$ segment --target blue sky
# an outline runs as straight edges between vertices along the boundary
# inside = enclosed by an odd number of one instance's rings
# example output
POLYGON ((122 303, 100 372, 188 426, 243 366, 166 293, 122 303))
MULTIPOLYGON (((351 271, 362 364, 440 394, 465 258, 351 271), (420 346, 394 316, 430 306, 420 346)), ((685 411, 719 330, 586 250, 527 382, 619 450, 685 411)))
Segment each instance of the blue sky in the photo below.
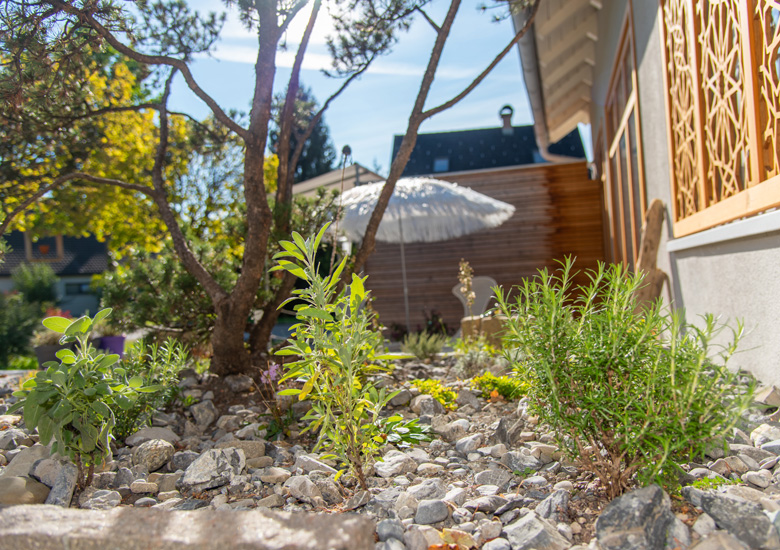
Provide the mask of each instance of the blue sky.
MULTIPOLYGON (((418 16, 409 32, 402 34, 392 53, 382 58, 331 105, 325 115, 335 147, 340 151, 343 145, 350 144, 356 161, 370 168, 378 164, 384 176, 389 167, 393 135, 403 133, 434 38, 433 30, 418 16)), ((513 31, 511 21, 491 22, 495 11, 479 12, 475 2, 465 1, 462 6, 446 47, 427 107, 435 106, 456 94, 472 80, 512 37, 513 31)), ((518 51, 514 48, 481 85, 459 104, 425 122, 420 132, 432 132, 500 126, 498 111, 505 104, 513 105, 515 113, 513 119, 515 125, 533 123, 522 78, 518 51)), ((193 72, 200 85, 224 107, 248 111, 253 88, 256 37, 245 29, 234 15, 230 13, 222 37, 211 57, 198 58, 193 67, 193 72)), ((322 103, 341 83, 324 76, 319 69, 330 66, 324 39, 330 28, 328 19, 319 19, 301 78, 302 82, 313 89, 315 97, 322 103)), ((308 13, 305 8, 287 34, 288 51, 279 53, 276 89, 285 89, 291 63, 308 13)), ((204 104, 187 89, 183 79, 179 78, 172 92, 172 106, 202 118, 209 112, 204 104)), ((205 0, 191 0, 190 4, 199 11, 213 10, 217 3, 205 0)), ((434 2, 429 12, 437 21, 441 21, 446 4, 434 2)))

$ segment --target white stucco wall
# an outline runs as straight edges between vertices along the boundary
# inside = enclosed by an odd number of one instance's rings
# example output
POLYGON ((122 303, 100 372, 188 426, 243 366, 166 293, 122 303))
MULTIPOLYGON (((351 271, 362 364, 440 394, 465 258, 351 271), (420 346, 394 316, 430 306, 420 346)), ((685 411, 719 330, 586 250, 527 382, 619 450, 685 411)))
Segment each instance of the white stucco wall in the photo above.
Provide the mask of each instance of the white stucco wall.
MULTIPOLYGON (((711 232, 711 242, 669 253, 668 246, 673 239, 669 218, 671 197, 661 41, 658 2, 641 0, 634 0, 631 5, 637 65, 639 115, 641 124, 643 164, 648 202, 660 198, 666 206, 667 216, 657 265, 670 276, 671 284, 665 295, 667 301, 686 310, 687 320, 695 323, 703 313, 712 313, 725 320, 743 319, 747 332, 730 366, 751 371, 763 382, 780 386, 780 224, 765 224, 764 230, 738 239, 729 238, 740 231, 740 221, 728 225, 726 231, 711 232)), ((593 133, 595 137, 602 121, 604 102, 628 0, 605 0, 599 15, 599 37, 593 89, 593 133)), ((679 241, 673 248, 687 241, 679 241)))

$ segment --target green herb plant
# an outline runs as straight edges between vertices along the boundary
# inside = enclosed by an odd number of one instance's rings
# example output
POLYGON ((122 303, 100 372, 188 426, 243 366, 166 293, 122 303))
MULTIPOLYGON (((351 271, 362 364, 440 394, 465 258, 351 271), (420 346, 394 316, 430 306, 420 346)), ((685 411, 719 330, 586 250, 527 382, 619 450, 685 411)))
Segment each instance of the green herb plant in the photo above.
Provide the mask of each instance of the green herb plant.
POLYGON ((387 443, 405 443, 427 439, 427 433, 414 421, 406 422, 399 416, 384 418, 379 414, 395 393, 389 393, 383 388, 377 389, 369 379, 370 374, 383 370, 374 362, 383 358, 378 354, 382 344, 381 335, 371 329, 372 314, 367 306, 368 297, 363 278, 353 275, 351 282, 338 294, 336 288, 347 261, 345 257, 327 277, 319 273, 315 255, 329 223, 315 237, 304 240, 298 232, 292 232, 293 241, 281 241, 284 251, 275 256, 279 264, 274 270, 284 269, 304 280, 309 286, 294 291, 292 299, 299 303, 295 308, 298 321, 288 345, 276 354, 298 357, 295 361, 285 364, 287 371, 280 381, 295 380, 303 384, 301 389, 291 388, 280 391, 279 395, 297 395, 299 400, 311 399, 312 407, 302 420, 311 422, 304 431, 319 430, 319 438, 315 449, 327 447, 333 454, 327 455, 341 461, 349 472, 355 477, 363 490, 368 490, 364 471, 387 443))
POLYGON ((53 442, 52 451, 71 458, 78 467, 78 484, 82 489, 91 482, 94 466, 103 462, 110 454, 110 445, 116 420, 113 410, 115 406, 124 411, 131 410, 138 393, 160 391, 158 386, 143 386, 144 380, 139 376, 127 377, 126 371, 120 367, 114 367, 120 356, 97 353, 88 342, 92 325, 110 314, 111 309, 103 309, 92 318, 85 316, 75 320, 60 317, 50 317, 42 320, 45 327, 62 335, 60 343, 76 342, 76 352, 66 348, 57 352, 58 361, 45 362, 44 369, 24 383, 21 390, 13 393, 19 400, 9 411, 22 410, 27 429, 37 428, 41 444, 46 445, 53 442))
POLYGON ((418 389, 423 394, 429 395, 438 401, 446 410, 455 410, 457 406, 455 402, 458 396, 457 392, 446 386, 439 380, 433 379, 418 379, 412 381, 412 385, 418 389))
POLYGON ((123 371, 123 375, 131 379, 141 378, 143 387, 157 387, 157 391, 140 393, 129 409, 123 410, 116 402, 111 406, 116 422, 113 433, 117 439, 123 440, 141 428, 150 424, 154 413, 171 405, 178 396, 180 389, 177 383, 179 372, 187 366, 189 358, 186 347, 176 339, 169 338, 161 345, 155 343, 147 344, 140 342, 131 346, 125 358, 115 365, 123 371))
POLYGON ((507 320, 504 349, 515 349, 517 378, 526 385, 533 411, 560 436, 558 442, 562 450, 597 476, 611 499, 626 491, 635 473, 643 484, 656 481, 670 486, 677 482, 681 462, 703 454, 705 448, 725 435, 750 403, 752 390, 735 383, 736 377, 724 365, 735 350, 743 327, 739 323, 726 344, 715 347, 713 337, 729 327, 718 324, 712 316, 705 316, 701 327, 685 323, 678 312, 668 313, 659 302, 636 313, 635 291, 643 284, 641 275, 630 274, 621 265, 601 266, 587 274, 591 281, 572 292, 573 262, 569 258, 554 275, 543 269, 537 278, 524 280, 512 305, 500 291, 497 300, 507 320))
POLYGON ((479 390, 483 398, 488 399, 492 396, 494 391, 503 398, 507 400, 517 399, 526 393, 526 388, 523 382, 514 377, 506 376, 496 376, 489 372, 487 372, 482 375, 472 379, 472 385, 475 389, 479 390))
POLYGON ((413 355, 421 361, 429 362, 442 350, 444 346, 449 340, 447 334, 435 333, 430 333, 426 331, 416 333, 411 333, 406 335, 401 346, 402 351, 413 355))

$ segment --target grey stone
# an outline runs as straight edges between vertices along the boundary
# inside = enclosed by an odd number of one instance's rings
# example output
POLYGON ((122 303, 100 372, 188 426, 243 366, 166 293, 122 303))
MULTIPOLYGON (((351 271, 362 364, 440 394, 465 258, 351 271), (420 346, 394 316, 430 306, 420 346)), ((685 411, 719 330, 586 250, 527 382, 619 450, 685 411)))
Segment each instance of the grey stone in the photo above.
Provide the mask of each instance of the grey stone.
POLYGON ((133 504, 133 506, 141 508, 146 507, 151 507, 159 503, 153 497, 143 497, 136 500, 133 504))
POLYGON ((200 456, 197 452, 189 450, 175 452, 171 459, 170 468, 172 471, 185 470, 200 456))
POLYGON ((99 548, 110 548, 114 550, 135 550, 147 548, 164 548, 168 550, 197 550, 228 547, 240 550, 374 550, 374 530, 372 521, 358 516, 339 515, 292 514, 260 509, 249 511, 217 511, 181 512, 173 511, 162 514, 156 510, 125 508, 108 511, 69 510, 50 506, 22 506, 0 510, 0 550, 22 550, 34 548, 50 550, 93 550, 99 548))
POLYGON ((166 441, 169 443, 174 444, 180 441, 180 437, 169 428, 163 427, 145 427, 128 437, 125 441, 126 444, 130 446, 137 446, 147 441, 158 439, 166 441))
POLYGON ((405 530, 403 525, 398 519, 386 519, 377 523, 376 533, 380 541, 384 542, 392 538, 403 541, 404 532, 405 530))
POLYGON ((535 510, 538 515, 544 519, 548 519, 556 523, 564 520, 567 516, 570 498, 569 492, 562 490, 557 490, 551 494, 537 506, 535 510))
POLYGON ((532 512, 525 515, 504 529, 504 533, 510 545, 512 550, 564 550, 570 548, 570 543, 557 531, 556 527, 532 512))
POLYGON ((164 493, 174 491, 176 490, 176 484, 181 477, 182 477, 183 473, 179 472, 177 473, 163 474, 155 480, 158 485, 160 493, 164 493))
POLYGON ((234 415, 221 415, 218 419, 215 425, 217 429, 225 430, 230 438, 234 440, 233 432, 240 428, 242 420, 240 416, 234 415))
POLYGON ((275 508, 284 506, 285 502, 284 498, 280 495, 274 494, 259 500, 256 503, 256 507, 261 508, 275 508))
POLYGON ((201 429, 205 429, 215 422, 219 415, 218 411, 211 400, 205 400, 190 407, 190 410, 193 415, 197 426, 201 429))
POLYGON ((443 521, 449 517, 449 508, 446 502, 442 500, 422 500, 419 503, 414 519, 415 523, 419 525, 429 525, 443 521))
POLYGON ((541 461, 530 455, 525 455, 520 452, 514 451, 509 451, 501 458, 500 462, 507 467, 510 471, 523 473, 527 469, 538 471, 542 466, 541 461))
POLYGON ((249 376, 241 374, 236 375, 229 375, 224 378, 224 381, 230 390, 235 393, 250 392, 254 387, 254 382, 249 376))
POLYGON ((78 471, 76 466, 69 462, 63 462, 56 475, 51 486, 51 490, 46 499, 45 504, 65 507, 69 508, 77 482, 78 471))
POLYGON ((465 454, 476 451, 480 447, 482 443, 482 436, 479 432, 478 434, 471 435, 458 440, 455 445, 457 451, 465 454))
POLYGON ((496 467, 487 469, 475 474, 474 479, 474 483, 477 485, 494 485, 498 486, 504 490, 512 479, 511 474, 505 469, 496 467))
POLYGON ((777 530, 758 504, 719 493, 705 492, 701 498, 701 506, 704 511, 711 516, 719 527, 726 530, 740 541, 752 548, 780 548, 780 537, 777 530))
POLYGON ((336 469, 312 457, 304 455, 299 455, 296 460, 291 470, 296 470, 300 468, 305 473, 310 473, 315 471, 324 472, 328 474, 333 474, 338 473, 336 469))
POLYGON ((671 528, 675 518, 671 510, 670 498, 658 486, 652 485, 647 487, 627 493, 611 502, 598 518, 595 528, 596 537, 603 550, 623 550, 634 549, 663 550, 666 544, 667 532, 671 528))
POLYGON ((403 389, 389 401, 389 405, 393 407, 398 407, 405 406, 409 404, 412 398, 411 394, 407 389, 403 389))
POLYGON ((766 488, 770 485, 772 478, 771 473, 767 470, 762 470, 761 472, 751 471, 746 473, 741 476, 742 480, 760 488, 766 488))
POLYGON ((440 532, 429 526, 412 525, 405 531, 404 538, 404 543, 408 550, 428 550, 432 545, 443 544, 440 532))
POLYGON ((524 421, 520 420, 513 416, 506 416, 501 418, 495 433, 495 439, 499 442, 504 444, 508 447, 513 447, 522 441, 521 434, 525 425, 524 421))
POLYGON ((407 550, 405 544, 400 540, 392 538, 384 542, 380 542, 375 545, 375 550, 407 550))
POLYGON ((192 511, 197 510, 208 507, 208 502, 199 499, 189 498, 176 503, 175 505, 171 507, 171 510, 188 511, 192 511))
POLYGON ((334 481, 324 474, 315 474, 310 477, 320 491, 322 497, 327 505, 331 506, 342 503, 344 499, 339 488, 334 481))
POLYGON ((511 546, 508 540, 501 538, 497 538, 487 542, 482 546, 482 550, 512 550, 511 546))
POLYGON ((344 505, 344 510, 349 511, 354 510, 360 507, 364 506, 370 502, 372 498, 372 494, 367 491, 359 491, 348 499, 344 505))
POLYGON ((195 460, 187 469, 177 485, 182 489, 196 492, 229 484, 233 478, 241 473, 245 466, 245 455, 242 449, 227 448, 229 449, 214 449, 206 451, 195 460))
POLYGON ((137 480, 130 484, 130 489, 132 493, 137 494, 148 494, 146 493, 156 494, 159 490, 159 486, 155 483, 141 480, 137 480))
POLYGON ((412 496, 419 501, 426 499, 442 499, 447 493, 447 487, 443 480, 439 478, 433 478, 431 479, 426 479, 421 483, 407 488, 406 493, 412 496))
POLYGON ((110 486, 112 488, 117 488, 125 486, 129 486, 136 478, 135 474, 128 468, 120 468, 117 472, 115 477, 113 481, 110 486))
POLYGON ((411 457, 400 451, 391 450, 384 456, 382 461, 374 464, 374 468, 377 474, 384 478, 391 478, 401 474, 415 472, 417 468, 417 462, 411 457))
POLYGON ((755 447, 760 447, 766 443, 780 439, 780 424, 775 422, 771 423, 765 423, 760 425, 750 433, 750 439, 755 447))
POLYGON ((692 550, 749 550, 749 547, 745 545, 726 532, 722 531, 718 531, 703 539, 689 549, 692 550))
POLYGON ((490 496, 485 496, 470 500, 464 503, 462 507, 472 511, 479 511, 487 513, 494 512, 508 503, 508 499, 495 495, 490 496))
POLYGON ((541 489, 549 485, 549 481, 545 477, 540 475, 532 476, 526 478, 521 482, 520 486, 530 489, 541 489))
POLYGON ((776 455, 780 455, 780 439, 769 441, 760 446, 761 449, 772 453, 776 455))
POLYGON ((0 506, 8 506, 28 504, 40 504, 44 503, 50 491, 49 487, 40 482, 28 477, 18 477, 17 476, 0 478, 0 506))
POLYGON ((39 444, 31 447, 24 448, 10 460, 8 465, 0 473, 0 479, 7 477, 24 477, 29 476, 34 466, 37 462, 50 456, 50 448, 39 444))
POLYGON ((226 442, 218 443, 215 446, 216 449, 226 449, 231 448, 244 450, 243 451, 247 460, 258 458, 265 456, 265 449, 266 445, 264 441, 257 440, 247 441, 234 440, 226 442))
POLYGON ((104 510, 117 507, 121 502, 122 498, 119 492, 107 490, 97 490, 81 504, 81 508, 92 510, 104 510))
POLYGON ((458 396, 456 399, 456 404, 460 407, 467 406, 471 406, 477 411, 481 410, 481 404, 477 396, 472 392, 468 390, 462 389, 458 391, 458 396))
POLYGON ((749 445, 738 444, 734 443, 729 445, 731 452, 741 455, 745 455, 759 463, 765 459, 775 457, 775 454, 769 451, 749 445))
POLYGON ((671 525, 667 532, 666 545, 666 549, 683 548, 688 548, 691 543, 691 535, 688 528, 679 518, 675 517, 673 520, 671 525))
POLYGON ((53 486, 59 473, 62 468, 63 462, 54 458, 45 458, 35 462, 28 475, 50 487, 53 486))
POLYGON ((700 536, 705 537, 718 528, 713 518, 706 513, 701 513, 692 526, 692 530, 700 536))
POLYGON ((421 416, 428 416, 432 417, 438 415, 444 414, 446 412, 442 404, 431 396, 426 394, 422 394, 415 397, 411 402, 410 406, 413 412, 414 412, 421 416))
POLYGON ((443 498, 445 501, 451 502, 455 505, 460 507, 465 503, 468 498, 468 491, 462 488, 456 487, 447 492, 443 498))
POLYGON ((27 433, 17 428, 11 428, 4 431, 0 431, 0 450, 12 450, 22 445, 31 444, 31 441, 27 433))
POLYGON ((282 485, 289 490, 291 496, 301 501, 317 506, 323 505, 324 499, 317 485, 306 476, 292 476, 282 485))
POLYGON ((153 439, 142 443, 134 449, 133 458, 133 463, 147 468, 149 472, 156 471, 170 461, 175 453, 175 448, 171 443, 161 439, 153 439))
POLYGON ((275 467, 269 467, 259 473, 258 477, 262 482, 275 484, 276 483, 284 483, 293 475, 286 469, 275 467))

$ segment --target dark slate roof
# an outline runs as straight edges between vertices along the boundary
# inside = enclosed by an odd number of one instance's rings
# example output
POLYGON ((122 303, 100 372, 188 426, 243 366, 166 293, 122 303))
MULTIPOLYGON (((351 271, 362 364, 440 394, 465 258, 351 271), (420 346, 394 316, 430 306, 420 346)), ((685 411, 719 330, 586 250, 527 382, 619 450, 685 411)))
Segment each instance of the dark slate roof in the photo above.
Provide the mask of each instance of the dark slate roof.
MULTIPOLYGON (((73 237, 63 236, 63 255, 61 260, 54 259, 47 262, 58 276, 100 274, 108 268, 108 256, 106 243, 100 242, 94 237, 73 237)), ((11 272, 21 264, 27 262, 24 240, 24 232, 11 232, 3 237, 12 249, 0 267, 0 277, 10 276, 11 272)), ((45 258, 39 254, 39 245, 49 245, 49 251, 48 256, 56 257, 56 242, 55 237, 43 237, 33 244, 34 258, 45 258)))
MULTIPOLYGON (((486 169, 545 162, 539 155, 535 139, 533 126, 514 126, 512 135, 505 135, 501 128, 494 128, 423 134, 419 134, 414 150, 402 176, 428 175, 438 172, 453 172, 486 169), (447 158, 447 169, 435 169, 434 160, 447 158)), ((548 148, 550 153, 575 158, 586 158, 579 132, 575 130, 548 148)), ((393 159, 400 146, 403 136, 394 136, 393 159)))

